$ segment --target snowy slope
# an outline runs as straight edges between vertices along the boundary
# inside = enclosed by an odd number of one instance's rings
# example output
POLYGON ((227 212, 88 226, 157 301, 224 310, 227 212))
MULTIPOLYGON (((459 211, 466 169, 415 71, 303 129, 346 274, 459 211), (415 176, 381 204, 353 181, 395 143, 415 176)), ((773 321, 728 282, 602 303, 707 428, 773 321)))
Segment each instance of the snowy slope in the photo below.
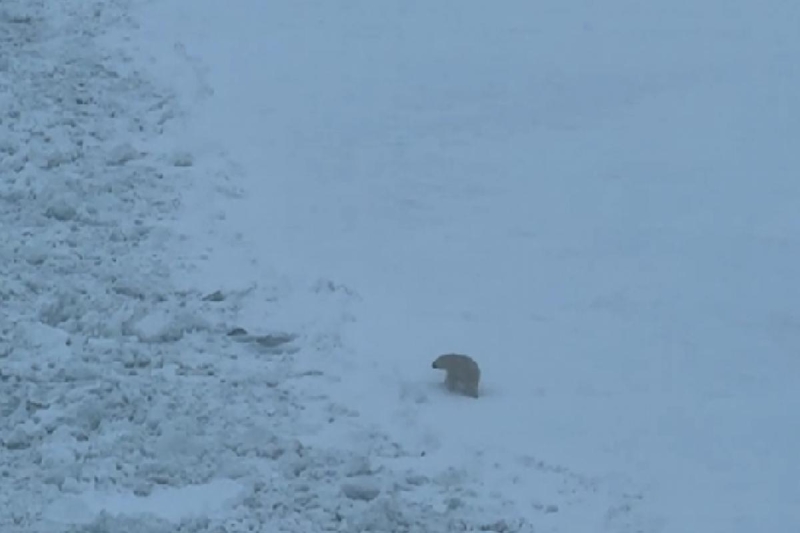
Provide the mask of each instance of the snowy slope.
POLYGON ((664 7, 633 2, 508 2, 493 10, 480 3, 187 1, 84 4, 75 0, 57 5, 7 1, 2 7, 3 39, 16 51, 1 62, 2 258, 0 321, 0 480, 0 525, 3 531, 420 531, 793 532, 800 528, 798 393, 800 206, 799 7, 793 2, 672 2, 664 7), (472 354, 482 366, 482 398, 447 395, 430 361, 449 350, 472 354))
MULTIPOLYGON (((630 2, 515 2, 491 10, 484 3, 434 4, 420 2, 272 3, 242 1, 222 7, 216 2, 172 2, 147 12, 146 36, 162 54, 177 42, 200 70, 196 77, 209 93, 198 105, 185 135, 199 146, 214 143, 241 166, 244 196, 225 222, 247 239, 257 260, 293 277, 299 285, 323 275, 359 294, 341 344, 331 351, 327 372, 342 376, 341 385, 320 389, 346 402, 403 444, 428 452, 417 468, 467 467, 486 501, 496 494, 542 529, 705 531, 795 530, 800 525, 797 450, 798 295, 800 163, 798 6, 790 2, 675 2, 659 7, 630 2), (436 353, 461 350, 478 358, 485 372, 484 398, 474 404, 443 395, 428 364, 436 353)), ((269 311, 252 310, 253 321, 269 311)))
POLYGON ((0 492, 0 530, 7 532, 149 532, 439 530, 531 531, 523 519, 505 512, 502 502, 471 507, 476 498, 462 482, 463 470, 423 473, 411 460, 422 452, 404 448, 344 404, 306 384, 337 379, 318 369, 340 341, 351 294, 323 278, 304 288, 260 263, 222 222, 241 196, 236 164, 223 154, 198 148, 180 138, 193 100, 177 71, 168 84, 140 68, 144 54, 134 57, 137 26, 125 2, 87 3, 4 2, 0 10, 0 34, 4 46, 0 66, 0 203, 0 492), (351 427, 362 434, 362 448, 314 442, 323 427, 351 427))

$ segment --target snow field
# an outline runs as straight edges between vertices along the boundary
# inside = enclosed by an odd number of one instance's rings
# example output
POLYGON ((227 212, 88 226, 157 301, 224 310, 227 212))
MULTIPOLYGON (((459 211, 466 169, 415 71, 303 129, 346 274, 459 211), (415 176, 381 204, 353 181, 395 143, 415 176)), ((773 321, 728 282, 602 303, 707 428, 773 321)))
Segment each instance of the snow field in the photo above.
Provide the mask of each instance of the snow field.
MULTIPOLYGON (((797 404, 796 254, 797 153, 797 6, 780 0, 757 8, 746 2, 676 2, 660 7, 621 0, 601 5, 588 2, 513 2, 494 10, 479 2, 463 2, 457 7, 419 2, 304 3, 242 1, 222 9, 212 1, 157 4, 142 17, 146 48, 166 75, 178 69, 164 51, 177 48, 193 67, 202 94, 183 133, 190 144, 218 149, 240 166, 243 194, 224 222, 245 240, 257 264, 270 265, 301 287, 321 276, 356 293, 324 371, 342 379, 326 391, 410 449, 425 450, 425 469, 468 465, 483 498, 507 501, 541 530, 749 531, 760 526, 791 532, 797 521, 796 465, 789 461, 800 437, 791 420, 797 404), (442 394, 429 361, 445 351, 463 351, 477 358, 484 370, 485 397, 471 405, 442 394)), ((358 443, 340 425, 317 437, 358 443)), ((267 312, 254 301, 253 324, 267 312)))
POLYGON ((677 2, 661 7, 629 2, 517 2, 491 11, 478 1, 453 6, 416 2, 211 2, 9 2, 0 10, 0 76, 0 530, 16 532, 460 531, 795 532, 798 515, 797 347, 798 127, 798 8, 794 2, 677 2), (484 369, 483 396, 477 401, 445 394, 430 361, 446 350, 474 355, 484 369))
POLYGON ((234 236, 216 229, 219 211, 198 209, 205 200, 217 205, 239 193, 226 179, 237 171, 225 157, 187 152, 169 134, 185 111, 168 87, 153 84, 126 52, 125 38, 135 26, 126 2, 19 2, 3 3, 0 24, 4 46, 14 50, 0 64, 2 154, 0 299, 0 530, 12 532, 77 532, 394 531, 530 531, 530 526, 499 505, 473 505, 477 498, 457 468, 427 476, 412 465, 420 450, 407 450, 357 418, 358 414, 304 383, 332 378, 313 366, 336 344, 351 291, 323 279, 301 288, 249 261, 234 236), (361 445, 340 448, 313 438, 325 427, 351 423, 361 445), (194 238, 198 229, 220 232, 201 242, 194 238), (231 268, 234 255, 242 256, 238 273, 231 268), (184 202, 198 215, 193 218, 179 208, 184 202))

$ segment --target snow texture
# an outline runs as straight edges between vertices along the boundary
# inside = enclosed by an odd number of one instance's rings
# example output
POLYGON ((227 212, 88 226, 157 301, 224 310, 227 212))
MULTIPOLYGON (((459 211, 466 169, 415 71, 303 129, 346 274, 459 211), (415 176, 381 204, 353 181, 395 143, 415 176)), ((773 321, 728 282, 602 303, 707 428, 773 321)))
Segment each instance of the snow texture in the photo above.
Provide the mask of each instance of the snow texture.
MULTIPOLYGON (((260 288, 224 292, 212 286, 181 291, 172 280, 184 265, 171 263, 181 236, 173 229, 183 190, 191 186, 189 171, 214 172, 195 168, 194 155, 162 148, 158 140, 182 112, 169 87, 156 85, 134 67, 122 48, 108 45, 133 26, 125 2, 33 2, 4 2, 0 22, 5 53, 1 70, 2 114, 0 273, 0 530, 7 532, 121 532, 348 531, 528 531, 531 527, 520 519, 507 521, 501 504, 488 516, 477 510, 453 512, 447 501, 471 498, 467 487, 453 486, 449 479, 426 478, 391 461, 418 455, 365 428, 365 449, 349 451, 301 442, 315 426, 358 415, 324 397, 315 397, 294 383, 319 379, 322 372, 298 368, 291 353, 324 348, 327 332, 288 333, 267 327, 250 334, 234 320, 244 298, 272 297, 260 288)), ((340 289, 324 280, 308 292, 328 297, 340 289)))
POLYGON ((209 0, 3 0, 0 14, 0 532, 18 533, 458 532, 793 533, 800 530, 798 390, 800 226, 799 9, 796 2, 671 2, 669 8, 629 2, 510 2, 496 9, 483 2, 220 2, 209 0), (449 395, 430 362, 449 351, 472 355, 482 367, 479 399, 449 395))

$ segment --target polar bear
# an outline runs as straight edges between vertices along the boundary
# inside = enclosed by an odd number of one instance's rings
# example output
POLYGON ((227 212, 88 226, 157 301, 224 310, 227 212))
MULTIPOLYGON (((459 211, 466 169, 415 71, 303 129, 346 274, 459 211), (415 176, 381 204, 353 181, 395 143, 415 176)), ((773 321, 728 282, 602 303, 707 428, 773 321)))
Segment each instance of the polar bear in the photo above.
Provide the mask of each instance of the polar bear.
POLYGON ((432 368, 446 370, 445 386, 452 392, 459 392, 471 397, 478 398, 478 387, 480 379, 480 370, 476 362, 470 357, 466 355, 452 353, 441 355, 432 363, 432 368))

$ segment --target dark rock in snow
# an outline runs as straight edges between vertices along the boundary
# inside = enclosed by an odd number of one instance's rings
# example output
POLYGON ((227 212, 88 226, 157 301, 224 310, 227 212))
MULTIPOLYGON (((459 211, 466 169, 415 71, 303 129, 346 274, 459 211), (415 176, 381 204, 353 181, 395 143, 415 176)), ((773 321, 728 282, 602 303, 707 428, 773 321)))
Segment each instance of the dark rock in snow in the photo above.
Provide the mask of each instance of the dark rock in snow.
POLYGON ((348 483, 343 485, 342 486, 342 493, 348 498, 353 500, 370 501, 376 498, 380 493, 380 489, 372 484, 366 483, 348 483))

